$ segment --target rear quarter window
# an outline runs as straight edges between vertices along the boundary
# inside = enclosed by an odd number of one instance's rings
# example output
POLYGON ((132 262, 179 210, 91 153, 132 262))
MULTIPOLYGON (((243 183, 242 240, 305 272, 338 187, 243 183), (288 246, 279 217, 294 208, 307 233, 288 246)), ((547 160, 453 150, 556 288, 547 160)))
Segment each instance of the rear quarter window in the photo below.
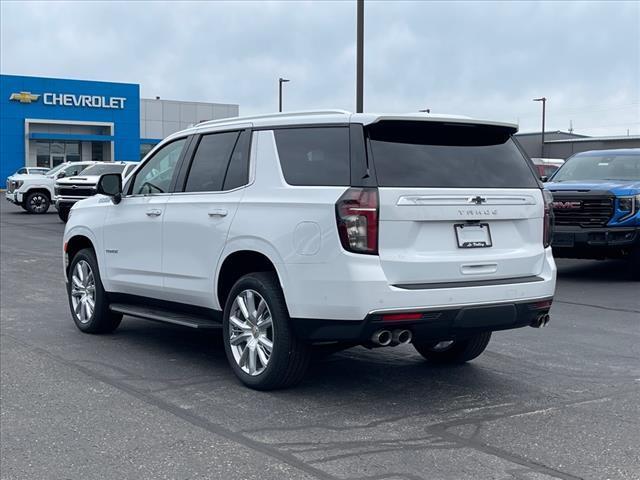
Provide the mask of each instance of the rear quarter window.
POLYGON ((299 186, 346 186, 350 185, 349 129, 345 127, 311 127, 273 130, 283 175, 288 184, 299 186))
POLYGON ((507 127, 464 124, 406 121, 381 121, 367 127, 368 153, 374 162, 378 184, 382 187, 445 187, 457 188, 474 187, 497 188, 535 188, 539 187, 534 171, 511 137, 513 130, 507 127))

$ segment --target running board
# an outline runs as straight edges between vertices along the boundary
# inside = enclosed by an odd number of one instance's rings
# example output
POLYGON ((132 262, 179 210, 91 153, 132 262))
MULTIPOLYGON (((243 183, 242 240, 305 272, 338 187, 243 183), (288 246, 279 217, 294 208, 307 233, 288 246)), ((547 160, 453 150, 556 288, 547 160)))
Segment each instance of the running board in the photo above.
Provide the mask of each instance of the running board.
POLYGON ((222 328, 222 324, 216 320, 197 315, 147 307, 135 305, 112 303, 109 308, 113 311, 127 315, 144 319, 199 329, 217 329, 222 328))

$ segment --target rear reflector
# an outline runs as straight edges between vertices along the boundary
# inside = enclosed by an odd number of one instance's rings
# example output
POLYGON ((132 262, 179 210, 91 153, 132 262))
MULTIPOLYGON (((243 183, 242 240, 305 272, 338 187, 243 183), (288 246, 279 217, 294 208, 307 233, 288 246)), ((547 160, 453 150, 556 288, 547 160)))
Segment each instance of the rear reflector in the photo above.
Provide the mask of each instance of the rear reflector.
POLYGON ((398 313, 396 314, 387 314, 382 316, 382 321, 393 321, 414 320, 418 320, 423 317, 423 313, 398 313))
POLYGON ((552 299, 548 300, 546 300, 533 303, 529 304, 529 309, 532 310, 541 310, 550 308, 552 304, 552 299))

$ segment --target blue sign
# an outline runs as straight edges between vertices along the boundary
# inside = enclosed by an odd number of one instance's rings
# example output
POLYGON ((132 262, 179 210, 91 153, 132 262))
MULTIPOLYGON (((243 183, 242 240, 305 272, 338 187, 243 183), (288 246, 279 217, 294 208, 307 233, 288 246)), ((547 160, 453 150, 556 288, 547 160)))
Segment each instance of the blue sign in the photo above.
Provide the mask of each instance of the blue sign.
MULTIPOLYGON (((25 165, 25 147, 26 141, 25 120, 39 120, 113 123, 113 135, 75 135, 64 138, 64 134, 57 134, 60 140, 114 141, 114 160, 138 160, 140 153, 140 97, 138 84, 115 83, 7 75, 0 75, 0 176, 2 180, 19 168, 25 165)), ((29 138, 36 138, 34 133, 29 138)))

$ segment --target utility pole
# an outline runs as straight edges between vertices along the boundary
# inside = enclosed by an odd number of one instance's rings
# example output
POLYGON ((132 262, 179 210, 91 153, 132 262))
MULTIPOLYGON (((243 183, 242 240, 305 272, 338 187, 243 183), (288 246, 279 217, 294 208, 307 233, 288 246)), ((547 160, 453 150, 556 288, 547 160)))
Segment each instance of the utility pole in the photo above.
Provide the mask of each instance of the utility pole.
POLYGON ((356 64, 356 113, 363 113, 363 75, 364 33, 364 0, 356 0, 357 4, 357 41, 356 64))
POLYGON ((279 85, 279 112, 282 112, 282 84, 290 81, 291 80, 287 79, 280 77, 278 81, 279 85))
POLYGON ((539 97, 541 98, 536 98, 532 100, 534 101, 538 101, 542 102, 542 122, 541 143, 541 158, 544 158, 545 133, 545 124, 546 104, 547 98, 545 97, 539 97))
POLYGON ((568 132, 572 134, 574 130, 573 128, 572 121, 571 119, 570 122, 568 132))

